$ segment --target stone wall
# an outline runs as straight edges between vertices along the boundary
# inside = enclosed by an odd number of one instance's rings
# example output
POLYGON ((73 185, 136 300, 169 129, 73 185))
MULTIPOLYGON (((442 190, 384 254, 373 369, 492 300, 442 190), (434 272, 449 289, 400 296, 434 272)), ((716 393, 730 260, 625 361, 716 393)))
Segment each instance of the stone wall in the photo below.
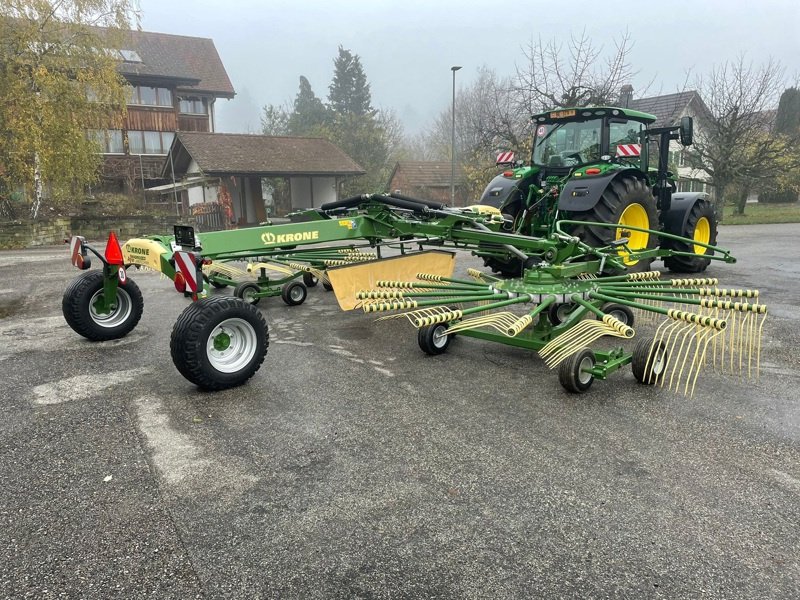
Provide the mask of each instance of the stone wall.
POLYGON ((90 241, 105 241, 110 231, 115 231, 122 240, 142 235, 171 234, 176 223, 186 224, 186 218, 145 216, 110 217, 65 217, 34 223, 8 222, 0 222, 0 249, 17 249, 60 244, 73 235, 81 235, 90 241))

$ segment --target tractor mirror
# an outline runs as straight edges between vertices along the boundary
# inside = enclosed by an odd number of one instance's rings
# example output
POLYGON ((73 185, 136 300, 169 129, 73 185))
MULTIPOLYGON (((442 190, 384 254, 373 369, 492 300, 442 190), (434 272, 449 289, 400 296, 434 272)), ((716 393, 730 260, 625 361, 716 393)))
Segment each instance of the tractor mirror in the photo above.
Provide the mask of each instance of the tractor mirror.
POLYGON ((692 145, 693 141, 693 121, 692 117, 686 116, 681 118, 680 127, 679 131, 680 141, 683 146, 687 146, 692 145))

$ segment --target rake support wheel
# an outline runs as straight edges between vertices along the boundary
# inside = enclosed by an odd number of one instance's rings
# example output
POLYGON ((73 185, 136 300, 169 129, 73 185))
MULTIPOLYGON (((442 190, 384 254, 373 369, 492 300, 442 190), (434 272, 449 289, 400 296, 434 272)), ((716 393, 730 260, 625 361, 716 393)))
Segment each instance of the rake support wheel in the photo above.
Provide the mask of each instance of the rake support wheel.
POLYGON ((633 375, 639 383, 650 385, 655 384, 665 371, 668 360, 668 353, 666 345, 663 340, 659 340, 654 344, 652 338, 642 338, 636 344, 633 351, 631 364, 633 375))
POLYGON ((97 305, 102 299, 104 291, 104 279, 102 271, 87 271, 74 279, 65 291, 62 300, 62 313, 68 325, 78 334, 92 341, 104 341, 122 338, 134 329, 142 316, 144 302, 141 292, 135 282, 129 278, 123 283, 119 281, 116 294, 117 301, 110 311, 105 313, 99 311, 97 305))
POLYGON ((582 393, 588 390, 591 386, 594 380, 594 375, 587 370, 594 368, 596 363, 595 354, 588 348, 584 348, 562 362, 559 368, 559 381, 566 390, 572 393, 582 393))
POLYGON ((257 372, 264 360, 268 350, 269 340, 268 326, 261 313, 256 307, 242 300, 229 297, 210 297, 193 303, 183 311, 176 322, 171 335, 170 348, 173 361, 179 372, 188 380, 202 389, 213 391, 226 389, 243 384, 257 372))

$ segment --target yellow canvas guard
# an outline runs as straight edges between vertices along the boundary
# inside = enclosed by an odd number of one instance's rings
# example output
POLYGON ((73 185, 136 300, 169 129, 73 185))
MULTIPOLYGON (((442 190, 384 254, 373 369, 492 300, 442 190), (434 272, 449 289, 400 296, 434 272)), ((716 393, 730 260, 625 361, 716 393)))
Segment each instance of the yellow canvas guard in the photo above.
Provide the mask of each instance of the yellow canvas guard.
POLYGON ((356 299, 356 292, 374 289, 378 280, 416 280, 417 273, 427 273, 447 277, 452 277, 455 265, 455 253, 439 250, 430 250, 359 263, 352 265, 328 268, 327 273, 341 310, 352 310, 361 302, 356 299))

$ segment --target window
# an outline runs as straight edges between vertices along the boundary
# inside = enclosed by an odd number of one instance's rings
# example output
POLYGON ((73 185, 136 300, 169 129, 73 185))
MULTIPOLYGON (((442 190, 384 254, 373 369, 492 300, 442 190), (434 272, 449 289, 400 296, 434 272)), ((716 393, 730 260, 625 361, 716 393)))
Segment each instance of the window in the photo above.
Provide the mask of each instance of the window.
POLYGON ((124 150, 122 130, 89 130, 86 135, 101 147, 101 152, 108 154, 123 154, 124 150))
POLYGON ((167 154, 168 151, 174 137, 174 132, 144 131, 128 131, 128 145, 130 154, 167 154))
POLYGON ((170 90, 166 88, 142 86, 134 86, 132 90, 129 102, 134 105, 173 107, 172 94, 170 90))
POLYGON ((207 114, 207 108, 203 99, 197 98, 181 98, 179 111, 183 114, 199 114, 203 115, 207 114))
POLYGON ((547 126, 540 126, 541 135, 537 134, 537 141, 534 149, 533 160, 535 164, 555 167, 576 166, 596 161, 600 156, 601 122, 596 120, 585 122, 565 122, 547 126))

